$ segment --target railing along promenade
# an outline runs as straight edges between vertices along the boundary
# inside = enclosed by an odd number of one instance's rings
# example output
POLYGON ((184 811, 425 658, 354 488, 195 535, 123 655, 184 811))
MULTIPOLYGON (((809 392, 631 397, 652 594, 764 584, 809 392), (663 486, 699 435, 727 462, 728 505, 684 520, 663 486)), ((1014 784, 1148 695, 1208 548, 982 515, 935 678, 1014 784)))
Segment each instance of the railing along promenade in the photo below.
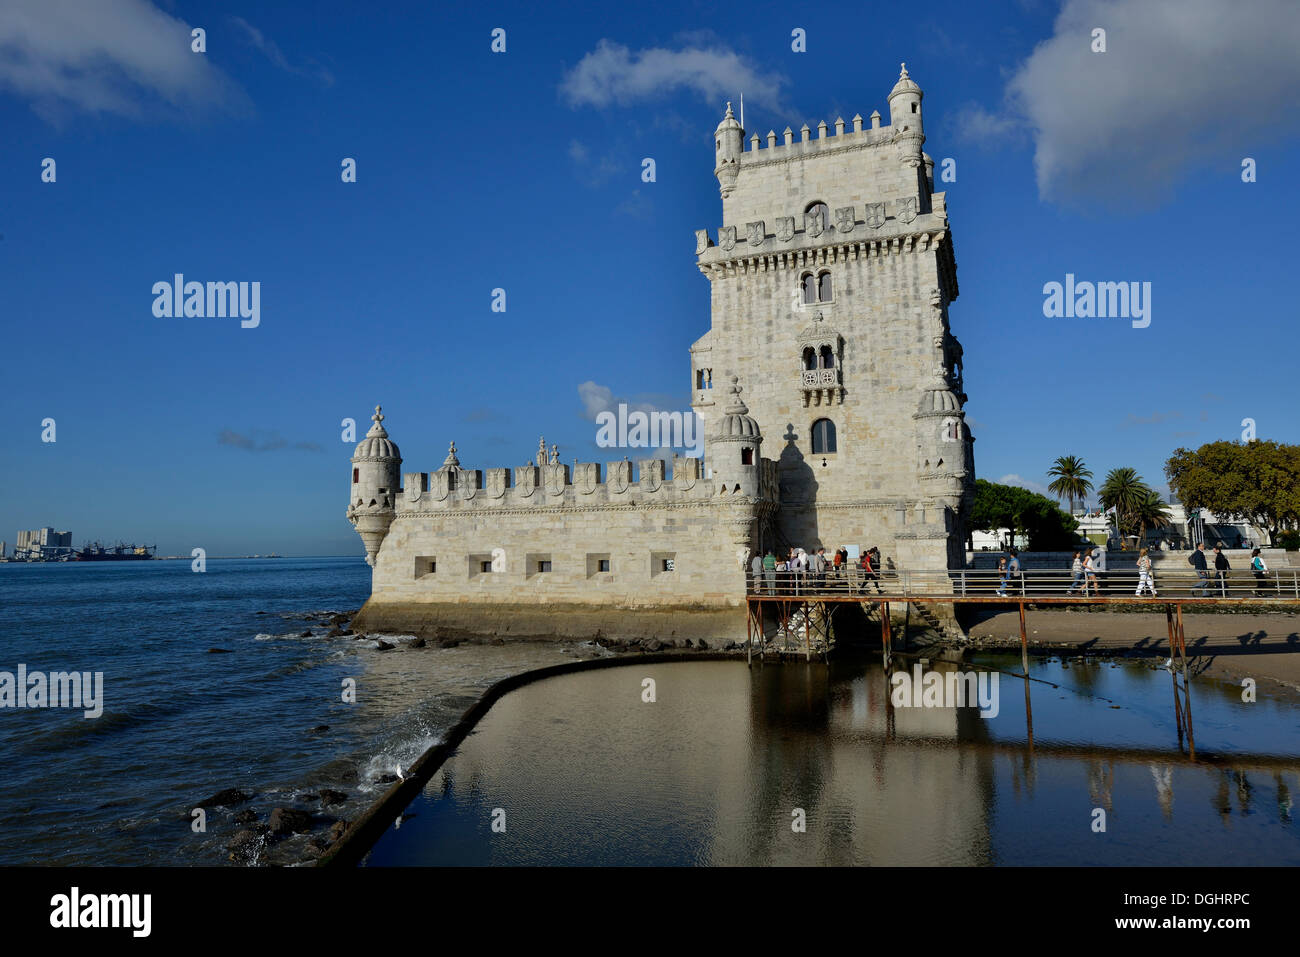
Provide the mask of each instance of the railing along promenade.
POLYGON ((828 568, 824 574, 772 571, 747 577, 748 656, 751 663, 755 639, 762 657, 765 634, 763 607, 775 604, 779 634, 803 628, 806 659, 811 659, 812 631, 829 645, 828 609, 817 615, 814 606, 848 601, 880 613, 882 649, 887 662, 892 650, 890 603, 1018 605, 1023 668, 1028 673, 1026 607, 1066 605, 1165 605, 1172 660, 1179 661, 1187 683, 1186 648, 1183 607, 1261 606, 1300 610, 1300 569, 1287 568, 1256 574, 1247 570, 1208 571, 1159 569, 1139 595, 1140 572, 1130 568, 1094 572, 1078 577, 1068 570, 1026 570, 1013 574, 991 569, 916 570, 887 568, 869 573, 855 565, 828 568))

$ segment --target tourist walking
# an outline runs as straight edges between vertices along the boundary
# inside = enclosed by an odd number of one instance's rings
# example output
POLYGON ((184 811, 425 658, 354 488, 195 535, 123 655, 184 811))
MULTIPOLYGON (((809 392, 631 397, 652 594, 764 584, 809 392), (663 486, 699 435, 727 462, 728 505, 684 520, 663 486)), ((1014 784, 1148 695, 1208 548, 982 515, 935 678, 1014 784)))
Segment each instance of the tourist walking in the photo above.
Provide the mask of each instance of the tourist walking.
POLYGON ((1107 571, 1107 549, 1105 544, 1098 546, 1094 560, 1094 566, 1096 573, 1096 581, 1098 585, 1098 593, 1099 595, 1105 590, 1101 586, 1106 585, 1107 571))
POLYGON ((1001 597, 1007 597, 1006 592, 1006 587, 1009 580, 1016 579, 1020 579, 1022 573, 1020 561, 1018 557, 1018 550, 1014 547, 1009 550, 1009 556, 997 595, 1001 597))
POLYGON ((1134 596, 1141 596, 1144 590, 1148 590, 1152 597, 1156 597, 1151 559, 1148 554, 1148 548, 1144 547, 1140 549, 1137 565, 1139 576, 1139 581, 1134 596))
POLYGON ((1074 551, 1072 559, 1071 572, 1072 578, 1071 583, 1067 591, 1067 595, 1073 595, 1084 580, 1084 567, 1080 551, 1074 551))
POLYGON ((869 582, 873 584, 877 593, 881 593, 882 589, 879 583, 879 575, 875 565, 875 555, 878 554, 874 548, 862 551, 861 563, 864 579, 863 591, 865 592, 866 588, 865 582, 869 582))
POLYGON ((824 551, 824 547, 819 547, 811 560, 811 570, 818 587, 824 587, 825 583, 827 564, 827 560, 824 551))
POLYGON ((1217 542, 1214 548, 1215 556, 1214 563, 1215 571, 1215 575, 1221 596, 1226 598, 1228 571, 1230 567, 1229 561, 1223 551, 1223 542, 1217 542))
POLYGON ((769 548, 763 560, 763 571, 767 593, 774 594, 775 588, 776 569, 777 565, 773 552, 769 548))
POLYGON ((1208 565, 1204 551, 1204 543, 1200 541, 1189 557, 1189 562, 1196 570, 1198 582, 1192 589, 1192 593, 1201 592, 1201 597, 1208 597, 1209 584, 1208 565))
POLYGON ((751 562, 752 582, 753 591, 756 593, 760 591, 763 574, 763 556, 756 552, 753 557, 751 562))
POLYGON ((1266 593, 1267 579, 1268 570, 1265 562, 1262 557, 1260 548, 1256 547, 1252 551, 1250 567, 1256 581, 1255 595, 1259 596, 1266 593))
POLYGON ((1086 598, 1089 594, 1090 585, 1094 596, 1099 595, 1100 591, 1097 579, 1095 563, 1091 547, 1085 551, 1083 562, 1083 568, 1085 577, 1083 594, 1086 598))

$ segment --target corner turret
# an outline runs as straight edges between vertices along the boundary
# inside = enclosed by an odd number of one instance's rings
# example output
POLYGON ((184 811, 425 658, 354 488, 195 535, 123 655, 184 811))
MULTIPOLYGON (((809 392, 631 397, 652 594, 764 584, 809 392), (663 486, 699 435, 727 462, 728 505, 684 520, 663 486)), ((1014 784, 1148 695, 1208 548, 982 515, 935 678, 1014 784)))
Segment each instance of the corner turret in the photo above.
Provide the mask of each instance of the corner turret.
POLYGON ((367 563, 373 567, 376 555, 395 516, 396 497, 400 486, 400 468, 402 460, 397 445, 391 441, 381 422, 386 418, 377 404, 372 420, 373 425, 357 446, 351 459, 352 469, 347 517, 361 537, 365 546, 367 563))
POLYGON ((738 377, 733 376, 730 399, 709 442, 709 463, 712 470, 713 483, 719 490, 719 494, 738 495, 756 499, 760 493, 760 450, 763 439, 759 425, 748 413, 748 408, 740 397, 741 389, 738 384, 738 377))
POLYGON ((743 129, 735 117, 730 102, 728 102, 724 118, 715 131, 715 155, 716 159, 715 174, 718 179, 722 198, 726 199, 735 188, 743 146, 743 129))

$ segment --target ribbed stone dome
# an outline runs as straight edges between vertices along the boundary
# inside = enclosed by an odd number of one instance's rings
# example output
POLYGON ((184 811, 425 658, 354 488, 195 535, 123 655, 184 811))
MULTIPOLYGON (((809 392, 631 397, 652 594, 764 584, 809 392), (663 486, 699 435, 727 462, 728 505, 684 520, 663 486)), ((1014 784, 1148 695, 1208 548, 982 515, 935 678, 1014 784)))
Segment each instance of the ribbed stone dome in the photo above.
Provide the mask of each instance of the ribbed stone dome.
POLYGON ((728 129, 740 129, 740 125, 735 116, 730 102, 728 102, 726 111, 723 119, 715 130, 715 134, 720 133, 728 129))
POLYGON ((962 411, 960 401, 950 387, 945 376, 941 373, 937 373, 928 388, 923 393, 918 406, 918 413, 945 413, 962 411))
POLYGON ((740 398, 741 389, 738 384, 738 377, 732 377, 731 398, 715 432, 715 437, 724 439, 733 438, 761 438, 761 431, 755 419, 748 415, 748 408, 740 398))
POLYGON ((375 406, 375 413, 372 417, 373 424, 363 439, 357 444, 352 461, 386 458, 391 459, 400 459, 400 452, 397 445, 392 442, 382 424, 384 417, 379 406, 375 406))
POLYGON ((921 93, 919 86, 910 78, 904 62, 901 66, 900 78, 891 92, 890 97, 901 92, 910 92, 921 93))

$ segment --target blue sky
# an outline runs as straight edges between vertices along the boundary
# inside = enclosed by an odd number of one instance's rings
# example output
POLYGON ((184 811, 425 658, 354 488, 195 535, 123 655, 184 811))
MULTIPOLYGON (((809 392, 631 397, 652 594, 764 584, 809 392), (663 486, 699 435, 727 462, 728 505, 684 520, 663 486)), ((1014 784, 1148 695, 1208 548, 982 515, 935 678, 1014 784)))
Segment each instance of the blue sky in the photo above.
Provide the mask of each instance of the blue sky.
POLYGON ((925 91, 927 153, 956 161, 957 181, 946 185, 961 289, 950 316, 963 346, 979 476, 1040 487, 1056 455, 1080 454, 1097 474, 1127 464, 1163 486, 1162 462, 1174 448, 1239 436, 1248 416, 1263 438, 1300 441, 1294 408, 1296 306, 1280 283, 1295 266, 1299 7, 1267 0, 1246 7, 1202 0, 929 3, 901 16, 897 5, 681 4, 611 5, 401 5, 10 0, 0 12, 0 253, 5 386, 0 392, 0 539, 47 523, 86 538, 156 542, 162 552, 360 554, 360 543, 344 519, 349 462, 339 423, 382 402, 407 470, 437 469, 453 439, 465 467, 521 466, 544 433, 566 461, 617 458, 595 447, 594 413, 609 399, 688 409, 689 345, 709 327, 709 285, 693 264, 694 230, 721 224, 711 136, 726 101, 743 93, 751 133, 886 110, 901 60, 925 91), (261 321, 155 318, 151 286, 179 272, 194 280, 261 282, 261 321), (1043 283, 1079 279, 1152 283, 1152 323, 1043 317, 1043 283), (190 28, 206 29, 206 53, 190 52, 190 28), (357 183, 340 182, 342 158, 356 158, 357 183), (1089 50, 1092 27, 1107 29, 1105 54, 1089 50), (1257 162, 1257 183, 1242 183, 1243 157, 1257 162), (641 182, 642 158, 655 158, 657 181, 641 182), (491 312, 492 289, 506 289, 506 312, 491 312), (506 52, 491 52, 491 30, 506 30, 506 52), (56 182, 41 182, 43 158, 56 160, 56 182), (44 418, 56 420, 57 442, 41 442, 44 418), (792 51, 792 30, 806 30, 807 52, 792 51))

